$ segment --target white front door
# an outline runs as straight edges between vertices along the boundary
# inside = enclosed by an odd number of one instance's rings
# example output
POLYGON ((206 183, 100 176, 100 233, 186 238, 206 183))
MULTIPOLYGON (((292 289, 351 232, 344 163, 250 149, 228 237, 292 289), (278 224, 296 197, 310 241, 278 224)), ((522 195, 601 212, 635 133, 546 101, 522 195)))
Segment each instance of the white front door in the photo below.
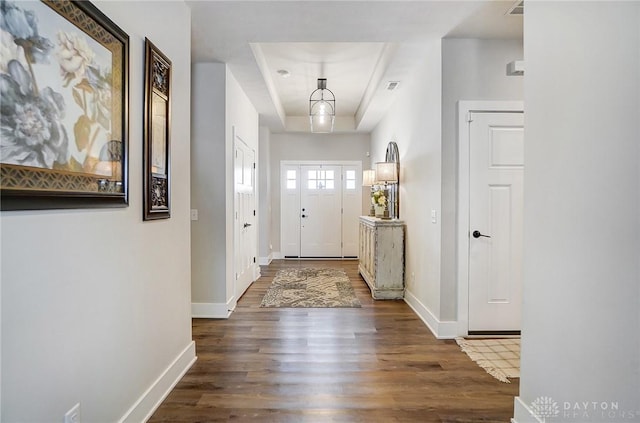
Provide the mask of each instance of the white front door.
POLYGON ((523 113, 472 113, 470 125, 469 240, 469 332, 519 331, 521 326, 523 223, 524 127, 523 113))
POLYGON ((301 209, 300 232, 300 256, 310 258, 337 258, 342 256, 341 238, 342 234, 342 215, 341 211, 342 201, 341 166, 329 165, 303 165, 301 169, 301 188, 300 205, 301 209))
POLYGON ((244 143, 238 136, 234 136, 234 189, 235 245, 235 294, 237 301, 253 281, 255 261, 257 246, 255 221, 255 152, 244 143))

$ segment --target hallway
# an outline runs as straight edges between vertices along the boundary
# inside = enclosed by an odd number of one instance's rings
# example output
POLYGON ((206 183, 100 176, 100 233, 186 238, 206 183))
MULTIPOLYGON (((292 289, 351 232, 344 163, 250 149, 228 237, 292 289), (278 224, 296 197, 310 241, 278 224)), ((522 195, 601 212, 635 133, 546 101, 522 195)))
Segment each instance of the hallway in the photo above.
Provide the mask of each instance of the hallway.
POLYGON ((519 380, 506 384, 493 379, 461 352, 453 340, 438 341, 403 301, 372 301, 368 288, 357 272, 357 261, 278 261, 262 268, 262 277, 253 284, 239 302, 235 311, 228 320, 193 319, 193 337, 196 342, 198 360, 151 418, 150 422, 201 422, 224 421, 295 422, 479 422, 508 422, 513 415, 513 398, 518 394, 519 380), (260 302, 277 271, 284 267, 342 267, 351 280, 363 308, 325 309, 293 309, 259 308, 260 302))

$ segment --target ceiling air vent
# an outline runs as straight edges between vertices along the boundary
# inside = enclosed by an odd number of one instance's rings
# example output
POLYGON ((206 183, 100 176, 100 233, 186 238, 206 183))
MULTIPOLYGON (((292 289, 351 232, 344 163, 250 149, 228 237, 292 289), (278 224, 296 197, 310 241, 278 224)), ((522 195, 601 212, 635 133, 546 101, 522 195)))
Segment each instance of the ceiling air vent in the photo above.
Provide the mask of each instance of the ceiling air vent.
POLYGON ((507 15, 518 16, 522 16, 524 13, 524 0, 518 0, 511 6, 505 14, 507 15))
POLYGON ((400 83, 400 81, 388 81, 385 88, 390 91, 397 89, 400 83))

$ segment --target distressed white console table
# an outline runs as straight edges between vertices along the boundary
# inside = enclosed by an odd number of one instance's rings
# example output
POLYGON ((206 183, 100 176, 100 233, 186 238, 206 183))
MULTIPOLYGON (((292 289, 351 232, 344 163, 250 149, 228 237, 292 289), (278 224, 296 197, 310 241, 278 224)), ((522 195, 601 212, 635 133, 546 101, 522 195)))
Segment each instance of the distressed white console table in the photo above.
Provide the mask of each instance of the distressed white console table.
POLYGON ((396 219, 387 220, 368 216, 361 216, 359 228, 359 272, 367 283, 374 299, 402 299, 404 295, 404 222, 396 219))

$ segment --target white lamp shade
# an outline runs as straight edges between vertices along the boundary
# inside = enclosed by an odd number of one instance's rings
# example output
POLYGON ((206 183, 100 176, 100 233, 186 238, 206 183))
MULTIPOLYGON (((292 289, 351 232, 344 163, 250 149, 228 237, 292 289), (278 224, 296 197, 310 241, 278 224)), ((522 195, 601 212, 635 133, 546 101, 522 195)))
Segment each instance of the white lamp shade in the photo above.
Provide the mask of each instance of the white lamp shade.
POLYGON ((398 182, 397 165, 395 162, 376 162, 375 179, 379 182, 394 183, 398 182))
POLYGON ((371 169, 369 170, 364 170, 363 173, 363 181, 362 185, 365 186, 371 186, 375 185, 375 170, 371 169))

